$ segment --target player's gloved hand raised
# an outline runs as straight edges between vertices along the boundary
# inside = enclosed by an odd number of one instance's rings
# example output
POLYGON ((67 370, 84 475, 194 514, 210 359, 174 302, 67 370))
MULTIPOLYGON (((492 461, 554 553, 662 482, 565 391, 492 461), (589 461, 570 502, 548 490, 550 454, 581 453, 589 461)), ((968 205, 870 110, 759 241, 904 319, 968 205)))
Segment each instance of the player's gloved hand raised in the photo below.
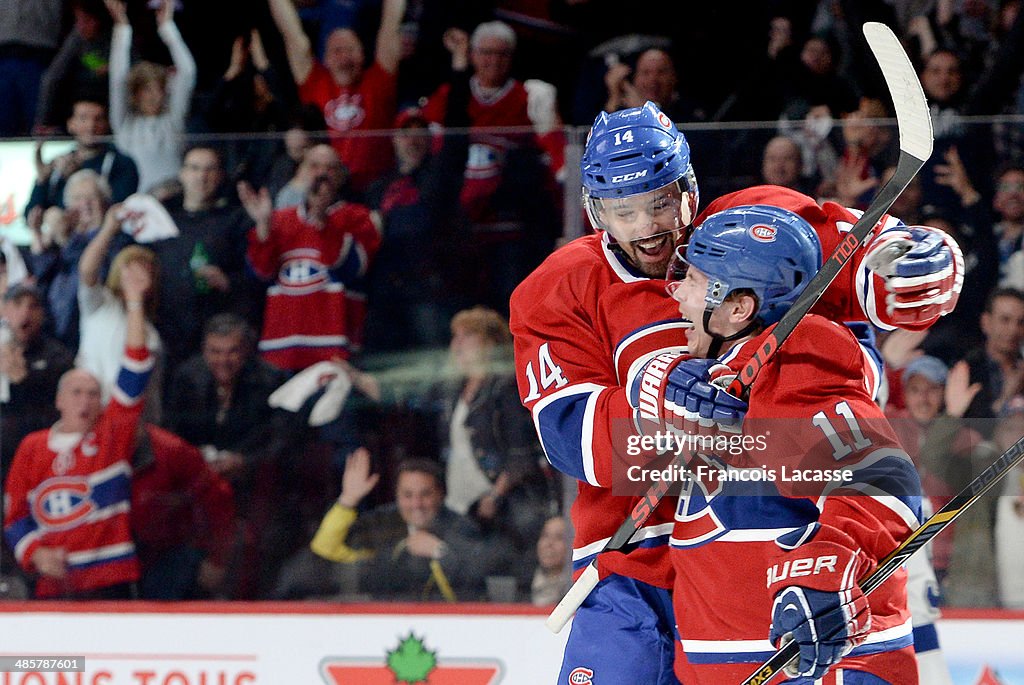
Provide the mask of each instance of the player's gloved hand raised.
POLYGON ((799 660, 792 661, 785 669, 788 676, 818 679, 866 638, 871 624, 871 612, 866 598, 856 581, 870 564, 866 555, 847 546, 853 541, 839 531, 814 523, 778 537, 776 542, 783 551, 766 571, 769 593, 773 595, 772 618, 769 638, 778 649, 791 639, 799 645, 799 660), (809 537, 809 542, 799 543, 809 537))
POLYGON ((739 433, 747 410, 747 403, 729 394, 726 389, 734 377, 733 370, 716 360, 694 359, 680 353, 664 353, 654 358, 641 368, 628 380, 629 398, 643 432, 672 429, 692 434, 712 434, 720 431, 739 433))
POLYGON ((877 236, 868 244, 864 263, 884 282, 886 313, 890 323, 899 326, 924 327, 931 324, 940 316, 953 310, 959 296, 963 278, 963 258, 959 248, 950 236, 937 229, 924 226, 913 226, 887 230, 877 236))

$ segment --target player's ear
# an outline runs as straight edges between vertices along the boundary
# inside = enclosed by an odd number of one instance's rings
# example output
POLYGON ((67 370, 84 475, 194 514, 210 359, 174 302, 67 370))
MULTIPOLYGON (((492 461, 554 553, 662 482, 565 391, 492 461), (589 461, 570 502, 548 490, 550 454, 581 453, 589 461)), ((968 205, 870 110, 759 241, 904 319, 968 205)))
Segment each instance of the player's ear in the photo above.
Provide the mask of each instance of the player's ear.
POLYGON ((753 320, 757 315, 759 308, 758 298, 751 292, 735 292, 722 304, 729 307, 728 311, 731 323, 741 324, 753 320))

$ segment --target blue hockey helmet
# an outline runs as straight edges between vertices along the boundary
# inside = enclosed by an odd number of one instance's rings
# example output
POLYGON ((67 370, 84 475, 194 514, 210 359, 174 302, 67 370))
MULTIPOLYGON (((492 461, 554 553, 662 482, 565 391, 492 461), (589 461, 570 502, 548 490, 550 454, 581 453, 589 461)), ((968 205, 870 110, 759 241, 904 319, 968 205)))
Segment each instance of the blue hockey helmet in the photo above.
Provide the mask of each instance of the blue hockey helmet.
POLYGON ((641 106, 598 115, 588 136, 581 162, 584 204, 594 226, 605 230, 609 228, 601 215, 605 200, 614 200, 647 193, 677 183, 681 195, 680 218, 681 228, 689 224, 696 215, 699 197, 697 182, 690 160, 690 146, 668 116, 650 101, 641 106))
POLYGON ((723 210, 708 217, 691 232, 688 244, 677 248, 669 267, 667 278, 670 282, 684 279, 687 267, 692 266, 707 276, 709 280, 705 297, 706 310, 710 311, 719 306, 734 290, 749 289, 756 295, 759 305, 757 316, 765 325, 775 323, 784 315, 822 265, 822 248, 816 232, 806 220, 793 212, 769 205, 746 205, 723 210))

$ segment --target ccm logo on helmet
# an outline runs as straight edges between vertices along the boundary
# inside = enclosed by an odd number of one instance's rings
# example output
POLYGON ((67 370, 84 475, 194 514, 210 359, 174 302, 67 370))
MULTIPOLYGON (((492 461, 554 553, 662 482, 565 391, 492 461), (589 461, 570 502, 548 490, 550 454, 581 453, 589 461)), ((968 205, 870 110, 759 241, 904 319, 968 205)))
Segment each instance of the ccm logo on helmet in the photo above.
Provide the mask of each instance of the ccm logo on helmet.
POLYGON ((757 224, 749 228, 749 233, 754 240, 765 243, 774 242, 776 237, 777 229, 771 226, 763 224, 757 224))
POLYGON ((571 672, 568 677, 568 681, 570 685, 590 685, 593 681, 593 670, 582 667, 578 667, 571 672))
POLYGON ((611 182, 614 183, 624 182, 633 180, 647 176, 647 169, 641 171, 620 175, 611 177, 611 182))

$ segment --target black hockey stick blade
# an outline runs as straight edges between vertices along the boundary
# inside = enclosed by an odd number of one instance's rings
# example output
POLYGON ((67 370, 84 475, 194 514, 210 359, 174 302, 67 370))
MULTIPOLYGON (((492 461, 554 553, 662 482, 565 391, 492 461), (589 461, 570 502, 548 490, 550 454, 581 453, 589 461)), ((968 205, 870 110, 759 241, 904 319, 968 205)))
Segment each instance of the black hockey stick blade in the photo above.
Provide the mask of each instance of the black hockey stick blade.
MULTIPOLYGON (((949 525, 1014 468, 1024 461, 1024 437, 1022 437, 951 500, 918 528, 895 549, 879 562, 878 566, 859 583, 862 591, 866 595, 875 590, 912 556, 949 525)), ((767 661, 741 685, 762 685, 781 672, 789 662, 798 657, 800 647, 794 642, 789 642, 767 661)))
MULTIPOLYGON (((803 317, 813 306, 860 246, 865 242, 877 222, 908 185, 930 156, 933 145, 931 120, 926 100, 913 66, 894 33, 884 24, 869 21, 863 28, 866 39, 881 69, 893 102, 899 131, 900 151, 895 174, 881 189, 868 208, 829 257, 794 304, 773 329, 762 347, 756 351, 729 388, 729 392, 743 398, 762 367, 775 353, 803 317)), ((670 484, 656 481, 637 503, 627 518, 599 553, 618 550, 627 545, 667 493, 670 484)), ((595 563, 591 562, 546 620, 545 625, 555 633, 560 631, 599 581, 595 563)))

